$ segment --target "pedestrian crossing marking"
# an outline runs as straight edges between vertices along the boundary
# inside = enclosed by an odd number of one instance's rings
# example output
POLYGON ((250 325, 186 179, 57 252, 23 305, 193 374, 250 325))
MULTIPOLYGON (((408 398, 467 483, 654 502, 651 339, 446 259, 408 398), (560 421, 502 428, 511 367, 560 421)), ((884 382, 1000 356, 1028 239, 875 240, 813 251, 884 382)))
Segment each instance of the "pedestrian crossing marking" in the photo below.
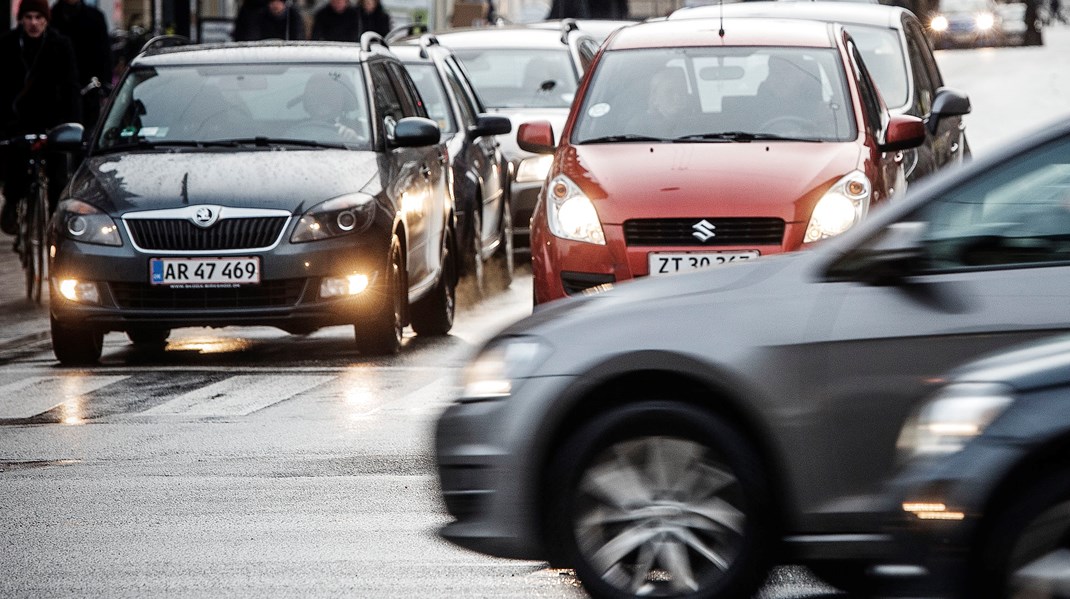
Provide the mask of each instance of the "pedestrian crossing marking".
POLYGON ((128 378, 130 376, 91 376, 71 375, 69 376, 39 376, 29 377, 0 386, 0 419, 24 419, 49 411, 69 402, 80 402, 84 395, 128 378))
POLYGON ((145 415, 217 416, 243 416, 286 400, 336 378, 332 375, 238 375, 181 395, 174 399, 145 411, 145 415))

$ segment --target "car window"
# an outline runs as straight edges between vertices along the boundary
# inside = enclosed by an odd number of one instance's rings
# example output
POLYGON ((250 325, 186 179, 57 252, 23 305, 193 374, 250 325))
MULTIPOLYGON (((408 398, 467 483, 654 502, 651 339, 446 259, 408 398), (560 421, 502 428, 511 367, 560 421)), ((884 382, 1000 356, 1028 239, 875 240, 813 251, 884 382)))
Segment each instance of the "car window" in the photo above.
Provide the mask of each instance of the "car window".
POLYGON ((854 43, 849 44, 849 50, 853 58, 852 62, 859 88, 863 109, 870 127, 877 131, 883 128, 884 124, 883 113, 878 93, 874 88, 869 77, 862 59, 854 43))
POLYGON ((908 75, 899 33, 894 29, 856 25, 850 25, 848 29, 866 65, 888 108, 898 108, 908 104, 908 75))
POLYGON ((429 117, 419 93, 407 72, 402 65, 395 63, 390 63, 388 67, 390 76, 406 116, 429 117))
POLYGON ((369 113, 361 71, 358 65, 287 65, 230 64, 226 65, 176 66, 135 69, 123 82, 107 115, 97 141, 97 148, 108 149, 136 142, 209 142, 257 137, 298 139, 327 143, 346 143, 366 146, 370 145, 369 113))
POLYGON ((915 83, 915 97, 921 112, 915 116, 924 117, 930 113, 935 92, 935 87, 929 76, 927 67, 922 58, 922 54, 926 50, 919 46, 916 39, 909 35, 907 41, 911 63, 911 68, 915 83))
POLYGON ((491 108, 569 107, 575 95, 578 79, 567 48, 548 50, 495 48, 479 49, 455 49, 456 55, 464 64, 478 93, 485 104, 491 108))
POLYGON ((437 122, 441 130, 446 133, 453 133, 457 131, 457 125, 450 108, 449 101, 435 66, 431 63, 409 64, 407 69, 421 96, 429 117, 437 122))
POLYGON ((924 243, 930 268, 938 270, 1070 262, 1070 140, 1061 140, 999 166, 948 192, 913 215, 910 220, 927 223, 924 243))
POLYGON ((578 52, 580 60, 580 63, 584 70, 588 69, 594 58, 600 45, 592 39, 582 39, 578 45, 578 52))
POLYGON ((447 62, 445 72, 446 82, 450 87, 460 109, 465 126, 474 124, 477 114, 477 109, 474 105, 474 99, 461 80, 457 70, 447 62))
POLYGON ((406 116, 398 95, 384 65, 380 63, 372 63, 369 68, 371 74, 374 99, 376 110, 385 127, 387 136, 392 136, 395 123, 406 116))
POLYGON ((923 64, 925 65, 928 76, 935 90, 943 86, 943 80, 932 51, 932 45, 930 40, 925 34, 920 25, 914 21, 908 21, 906 32, 913 37, 917 42, 919 50, 919 55, 923 64))
POLYGON ((457 82, 461 84, 465 91, 465 96, 468 97, 472 107, 476 114, 482 113, 486 111, 483 102, 470 82, 470 78, 463 64, 452 57, 445 59, 445 64, 448 72, 452 72, 457 82))
POLYGON ((666 139, 732 132, 775 135, 816 140, 844 141, 856 138, 852 104, 847 93, 844 68, 837 51, 826 48, 730 47, 691 47, 611 51, 603 54, 577 116, 572 141, 577 144, 623 135, 637 135, 666 139))

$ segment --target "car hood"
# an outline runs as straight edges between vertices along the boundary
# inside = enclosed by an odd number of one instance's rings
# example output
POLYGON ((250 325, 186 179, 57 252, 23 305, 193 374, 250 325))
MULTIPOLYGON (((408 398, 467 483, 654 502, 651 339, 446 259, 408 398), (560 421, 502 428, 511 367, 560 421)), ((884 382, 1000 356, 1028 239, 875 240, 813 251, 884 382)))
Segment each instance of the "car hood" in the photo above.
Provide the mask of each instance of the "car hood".
POLYGON ((859 166, 861 151, 856 143, 753 142, 749 143, 605 144, 573 146, 560 164, 577 164, 587 180, 574 181, 591 197, 604 224, 622 224, 625 220, 639 218, 744 217, 777 217, 789 222, 806 222, 815 203, 832 184, 859 166))
POLYGON ((551 109, 524 108, 520 109, 496 109, 491 112, 505 116, 512 122, 512 131, 506 135, 499 136, 499 140, 503 154, 510 162, 536 155, 519 148, 517 141, 517 133, 520 125, 526 122, 545 120, 551 123, 555 137, 555 142, 558 141, 568 115, 568 109, 551 109))
POLYGON ((366 189, 378 173, 379 164, 374 152, 336 150, 294 151, 190 152, 151 152, 102 155, 88 158, 76 174, 70 189, 71 197, 84 200, 115 214, 148 209, 166 209, 198 204, 213 204, 246 208, 272 208, 299 212, 319 202, 356 191, 378 191, 366 189))

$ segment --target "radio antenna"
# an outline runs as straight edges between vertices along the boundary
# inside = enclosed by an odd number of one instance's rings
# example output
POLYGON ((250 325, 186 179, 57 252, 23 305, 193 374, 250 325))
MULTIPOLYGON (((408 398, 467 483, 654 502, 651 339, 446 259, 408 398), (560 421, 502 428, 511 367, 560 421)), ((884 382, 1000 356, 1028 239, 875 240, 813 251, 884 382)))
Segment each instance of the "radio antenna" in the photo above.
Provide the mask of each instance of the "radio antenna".
POLYGON ((723 0, 719 0, 720 22, 719 36, 723 39, 725 35, 723 16, 723 0))

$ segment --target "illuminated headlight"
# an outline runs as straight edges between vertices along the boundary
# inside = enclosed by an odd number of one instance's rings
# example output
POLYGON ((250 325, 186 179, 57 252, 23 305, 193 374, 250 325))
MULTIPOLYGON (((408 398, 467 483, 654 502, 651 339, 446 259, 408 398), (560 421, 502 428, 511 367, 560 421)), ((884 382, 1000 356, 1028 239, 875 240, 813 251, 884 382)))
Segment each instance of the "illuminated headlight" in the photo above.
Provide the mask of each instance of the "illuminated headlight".
POLYGON ((541 155, 524 159, 520 162, 517 170, 516 179, 517 183, 534 182, 541 182, 545 180, 551 168, 553 160, 553 155, 541 155))
POLYGON ((96 283, 71 279, 62 279, 55 283, 61 295, 68 300, 74 302, 93 304, 99 304, 99 293, 96 283))
POLYGON ((549 182, 547 189, 547 213, 550 232, 560 238, 600 245, 605 245, 605 235, 593 203, 572 181, 563 175, 559 175, 549 182))
POLYGON ((868 212, 871 194, 871 186, 867 177, 861 171, 854 171, 841 179, 827 191, 815 206, 805 233, 804 242, 809 243, 841 234, 859 222, 868 212))
POLYGON ((930 28, 934 31, 939 32, 943 32, 948 29, 949 25, 947 18, 942 15, 938 15, 931 20, 930 28))
POLYGON ((986 12, 977 14, 975 18, 975 23, 978 30, 983 31, 988 31, 992 29, 995 23, 994 14, 986 12))
POLYGON ((369 285, 369 279, 367 275, 361 274, 354 274, 340 277, 329 277, 322 279, 320 289, 320 297, 323 298, 358 295, 367 289, 369 285))
POLYGON ((987 427, 1014 402, 1012 390, 1004 385, 989 383, 962 383, 948 386, 920 408, 905 424, 900 434, 897 446, 902 456, 907 459, 919 457, 950 454, 959 451, 972 439, 982 434, 987 427))
POLYGON ((460 402, 473 402, 508 397, 512 392, 516 381, 529 375, 549 354, 549 349, 544 343, 531 337, 514 337, 493 343, 483 350, 465 369, 462 376, 463 389, 460 402))
POLYGON ((365 194, 356 193, 329 200, 313 207, 301 216, 290 239, 291 243, 298 243, 321 240, 361 232, 371 223, 374 217, 375 202, 373 197, 365 194))
POLYGON ((121 246, 122 242, 115 221, 101 210, 85 202, 77 200, 66 200, 58 205, 56 210, 61 234, 71 239, 85 243, 110 246, 121 246))

